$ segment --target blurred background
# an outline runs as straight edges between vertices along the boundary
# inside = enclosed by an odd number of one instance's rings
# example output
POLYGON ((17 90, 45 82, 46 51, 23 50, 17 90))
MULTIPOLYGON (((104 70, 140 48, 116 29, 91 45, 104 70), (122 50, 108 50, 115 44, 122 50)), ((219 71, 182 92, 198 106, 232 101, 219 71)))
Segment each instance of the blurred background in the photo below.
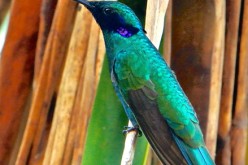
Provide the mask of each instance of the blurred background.
MULTIPOLYGON (((38 0, 34 1, 24 0, 0 0, 0 165, 12 164, 23 165, 79 165, 111 165, 120 164, 122 155, 125 138, 122 134, 123 128, 128 122, 120 103, 113 90, 105 58, 105 48, 101 31, 89 12, 83 7, 72 0, 38 0)), ((241 165, 248 164, 247 141, 248 83, 248 0, 168 0, 134 0, 120 0, 133 9, 145 27, 148 36, 159 50, 174 71, 182 87, 196 110, 208 149, 218 165, 241 165)), ((157 165, 161 164, 150 148, 144 136, 138 138, 133 164, 138 165, 157 165)))

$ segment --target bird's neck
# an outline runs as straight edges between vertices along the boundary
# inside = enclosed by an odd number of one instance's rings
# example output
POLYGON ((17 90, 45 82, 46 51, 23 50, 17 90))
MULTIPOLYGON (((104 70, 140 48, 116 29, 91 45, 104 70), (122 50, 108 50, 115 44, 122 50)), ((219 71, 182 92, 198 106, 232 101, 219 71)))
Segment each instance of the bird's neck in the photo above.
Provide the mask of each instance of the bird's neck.
POLYGON ((103 32, 105 43, 107 55, 109 63, 109 66, 112 67, 114 60, 116 56, 120 52, 124 50, 129 50, 133 47, 138 46, 137 43, 138 45, 139 38, 143 37, 144 34, 141 33, 139 34, 134 35, 136 36, 132 36, 128 38, 126 38, 117 33, 105 32, 103 32))
POLYGON ((128 45, 129 45, 125 38, 124 38, 118 34, 117 33, 103 32, 104 38, 106 49, 106 51, 109 63, 110 68, 112 67, 114 60, 116 56, 121 50, 125 50, 127 46, 128 45))

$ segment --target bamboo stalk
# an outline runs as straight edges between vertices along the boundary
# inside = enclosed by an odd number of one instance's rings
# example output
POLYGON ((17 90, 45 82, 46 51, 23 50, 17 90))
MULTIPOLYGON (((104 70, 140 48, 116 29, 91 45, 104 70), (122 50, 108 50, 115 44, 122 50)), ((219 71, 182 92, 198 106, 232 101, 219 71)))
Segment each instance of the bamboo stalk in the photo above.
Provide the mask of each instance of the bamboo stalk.
POLYGON ((11 0, 6 0, 8 1, 4 0, 0 0, 0 26, 1 26, 7 13, 9 9, 11 4, 11 0))
MULTIPOLYGON (((51 26, 53 17, 56 8, 57 0, 53 1, 43 0, 42 3, 40 17, 39 31, 37 44, 36 49, 35 67, 34 72, 34 76, 33 87, 35 88, 39 75, 42 64, 46 44, 51 26)), ((30 157, 29 164, 33 164, 37 165, 41 164, 44 156, 45 147, 47 143, 48 136, 50 127, 49 118, 49 112, 47 111, 42 111, 40 115, 39 122, 38 124, 36 133, 34 138, 30 157)))
POLYGON ((21 119, 28 101, 28 97, 31 91, 32 81, 32 72, 34 65, 34 61, 35 49, 37 37, 38 29, 37 25, 39 21, 40 0, 36 1, 30 5, 29 1, 26 0, 22 1, 13 1, 13 3, 8 30, 4 47, 2 51, 2 55, 0 63, 0 123, 0 164, 8 164, 10 156, 11 150, 13 149, 16 139, 21 119), (30 11, 28 12, 22 12, 24 11, 30 11))
MULTIPOLYGON (((125 148, 123 152, 121 163, 121 165, 132 165, 135 151, 135 147, 137 139, 138 131, 136 130, 137 131, 132 131, 127 134, 130 135, 126 137, 125 142, 124 148, 125 148)), ((132 123, 129 120, 128 125, 128 127, 133 127, 132 123)))
MULTIPOLYGON (((77 115, 77 117, 75 121, 77 121, 77 126, 75 144, 76 144, 74 148, 72 159, 72 164, 81 164, 82 158, 83 157, 84 145, 86 140, 87 128, 93 106, 93 102, 96 94, 96 89, 97 89, 100 78, 105 52, 105 45, 102 33, 101 32, 99 27, 93 19, 91 15, 90 14, 86 15, 91 19, 92 23, 91 28, 92 26, 91 33, 96 33, 96 31, 99 31, 99 37, 97 45, 93 42, 89 42, 93 45, 88 45, 88 49, 96 50, 96 56, 94 64, 89 61, 91 60, 86 60, 83 71, 81 76, 78 95, 75 104, 75 109, 79 109, 81 110, 77 115), (90 76, 86 76, 92 74, 91 70, 95 72, 93 77, 90 76), (92 82, 94 85, 93 89, 92 87, 92 82), (86 81, 85 79, 90 79, 86 81), (91 93, 91 95, 88 94, 91 93), (91 67, 94 66, 93 68, 91 67)), ((89 58, 93 59, 89 56, 95 56, 94 53, 91 53, 87 54, 87 59, 89 58)))
POLYGON ((163 55, 168 65, 170 65, 171 59, 171 46, 172 34, 171 36, 172 30, 172 0, 171 0, 168 2, 168 6, 165 17, 164 34, 163 52, 163 55))
MULTIPOLYGON (((73 107, 74 102, 81 71, 81 69, 83 65, 83 58, 82 58, 72 51, 69 51, 66 61, 64 70, 61 83, 59 90, 58 97, 55 110, 55 115, 57 115, 56 129, 55 132, 51 158, 50 163, 51 164, 61 164, 63 159, 64 151, 69 130, 73 107)), ((76 43, 72 41, 69 47, 70 48, 69 50, 73 49, 72 48, 75 44, 76 43)), ((73 35, 75 39, 75 33, 78 33, 78 31, 74 31, 73 35)))
POLYGON ((103 63, 105 55, 106 50, 105 49, 105 45, 103 35, 101 31, 100 32, 99 39, 97 56, 96 58, 96 62, 95 75, 96 79, 95 83, 96 82, 95 86, 97 89, 98 85, 100 78, 101 73, 103 65, 103 63))
MULTIPOLYGON (((56 8, 57 0, 49 1, 51 0, 43 0, 42 2, 40 15, 39 30, 38 39, 36 48, 35 67, 34 80, 35 78, 34 83, 37 81, 40 71, 42 63, 43 55, 44 57, 45 48, 52 22, 54 13, 56 8)), ((35 87, 35 84, 34 85, 35 87)))
POLYGON ((20 144, 21 146, 22 139, 25 129, 28 116, 30 106, 31 98, 31 94, 30 94, 27 99, 27 102, 25 107, 24 110, 21 121, 20 126, 19 124, 18 134, 16 138, 15 144, 10 155, 10 160, 8 164, 10 165, 15 164, 15 161, 17 157, 19 150, 20 144))
MULTIPOLYGON (((90 36, 85 63, 81 76, 80 83, 80 88, 79 88, 81 92, 79 98, 80 98, 77 103, 77 108, 82 110, 81 111, 77 117, 77 121, 78 123, 76 132, 77 136, 76 143, 77 144, 74 150, 73 158, 72 162, 74 163, 72 164, 81 164, 84 149, 84 145, 86 140, 87 128, 93 106, 94 100, 96 93, 96 89, 98 82, 96 82, 97 77, 95 73, 96 61, 98 53, 99 40, 100 30, 99 26, 97 25, 95 21, 92 21, 91 27, 90 36)), ((101 56, 103 57, 104 53, 102 52, 101 56)), ((102 42, 100 45, 104 46, 103 45, 102 42)))
POLYGON ((165 15, 169 0, 162 0, 154 1, 148 0, 147 3, 146 15, 145 28, 147 32, 147 35, 149 38, 157 48, 159 47, 163 31, 164 25, 165 15))
POLYGON ((44 56, 44 60, 42 64, 40 74, 37 81, 36 87, 34 90, 33 101, 31 107, 26 129, 24 135, 23 140, 16 163, 19 164, 26 164, 27 158, 36 132, 40 117, 41 113, 43 114, 47 114, 52 97, 59 79, 58 78, 60 74, 62 65, 64 60, 65 54, 67 47, 71 29, 73 19, 75 4, 74 2, 64 0, 60 0, 58 3, 49 36, 47 42, 44 56))
POLYGON ((225 28, 225 1, 223 0, 216 0, 214 1, 215 5, 215 17, 216 15, 215 24, 215 36, 214 40, 212 57, 211 62, 212 63, 211 70, 210 86, 209 107, 207 126, 206 137, 205 135, 206 140, 206 144, 213 159, 214 157, 215 159, 215 154, 217 138, 217 132, 219 115, 220 107, 221 85, 222 79, 224 50, 225 28))
POLYGON ((235 102, 235 109, 234 116, 232 124, 231 136, 232 158, 232 164, 246 164, 246 158, 247 150, 246 152, 247 136, 247 128, 248 102, 248 84, 247 86, 248 78, 248 66, 247 68, 248 60, 248 37, 247 39, 248 33, 248 0, 244 0, 244 6, 242 24, 241 40, 240 47, 238 63, 238 67, 237 90, 237 94, 235 102))
MULTIPOLYGON (((89 13, 87 9, 83 7, 84 8, 81 8, 80 12, 77 13, 74 27, 71 39, 68 53, 75 62, 76 65, 70 65, 68 69, 72 68, 76 68, 75 69, 77 76, 77 88, 75 92, 75 96, 73 99, 74 105, 73 103, 72 111, 72 115, 70 127, 66 144, 65 151, 66 151, 64 155, 63 161, 63 165, 72 164, 72 157, 74 152, 73 151, 79 142, 76 141, 78 135, 76 133, 78 125, 79 124, 77 118, 81 111, 81 109, 76 106, 79 95, 80 91, 81 93, 80 87, 81 77, 83 65, 85 65, 86 54, 88 45, 88 40, 89 40, 92 18, 89 13)), ((69 80, 72 81, 74 80, 69 80)))
MULTIPOLYGON (((94 84, 94 75, 95 59, 97 47, 98 38, 100 29, 98 25, 94 22, 93 21, 94 25, 91 25, 91 30, 87 52, 86 59, 85 58, 84 68, 82 72, 84 75, 84 82, 83 86, 84 90, 82 98, 84 101, 83 107, 86 109, 89 109, 88 106, 92 107, 93 99, 95 99, 90 96, 95 93, 94 85, 92 89, 92 84, 94 84)), ((64 106, 59 107, 63 104, 63 100, 62 98, 60 102, 58 98, 58 103, 56 107, 55 115, 57 116, 57 122, 56 124, 56 121, 52 124, 55 124, 56 129, 56 130, 53 141, 53 146, 51 150, 52 151, 50 160, 46 161, 44 164, 50 163, 51 164, 61 164, 62 158, 64 153, 65 141, 69 126, 69 121, 71 117, 71 115, 72 107, 63 110, 64 106), (59 123, 60 120, 63 121, 63 125, 59 123), (57 123, 59 125, 56 126, 57 123)), ((64 83, 62 80, 62 87, 64 83)), ((84 119, 80 119, 83 120, 85 123, 84 119)))
MULTIPOLYGON (((74 20, 73 15, 74 17, 76 3, 69 1, 63 0, 59 0, 55 14, 54 23, 57 27, 58 28, 67 31, 62 31, 61 35, 65 35, 61 38, 56 38, 55 42, 59 42, 61 44, 63 43, 64 48, 67 48, 72 27, 72 21, 74 20), (63 22, 63 18, 68 18, 68 20, 63 22), (64 26, 66 28, 64 29, 63 28, 64 26), (67 28, 69 28, 70 29, 65 29, 67 28)), ((60 133, 56 134, 56 129, 58 125, 60 117, 65 118, 65 122, 68 122, 69 118, 70 117, 66 114, 66 109, 64 109, 65 111, 62 112, 61 116, 57 113, 56 112, 58 108, 56 107, 53 120, 48 142, 45 155, 43 162, 43 164, 49 164, 55 160, 56 163, 57 159, 59 162, 61 159, 61 155, 59 155, 56 159, 53 154, 56 150, 54 152, 54 140, 58 138, 59 138, 60 133)), ((61 135, 62 133, 62 135, 66 132, 67 128, 62 129, 61 135)), ((67 50, 67 49, 61 49, 63 50, 63 54, 64 56, 67 50)), ((56 51, 58 51, 56 46, 55 48, 56 55, 57 54, 61 53, 56 51)), ((65 88, 61 87, 61 90, 66 92, 66 86, 65 88)), ((58 100, 58 104, 60 104, 62 99, 61 98, 58 100)), ((59 67, 62 65, 58 65, 54 67, 60 66, 59 67)), ((71 96, 68 96, 69 100, 71 96)), ((62 138, 62 143, 64 142, 62 138)), ((56 58, 60 58, 59 56, 56 58)), ((64 151, 60 151, 58 152, 62 152, 64 151)), ((67 80, 62 80, 65 81, 67 80)), ((66 95, 64 96, 67 97, 66 95)), ((63 138, 65 137, 60 137, 63 138)))
POLYGON ((216 145, 220 146, 217 149, 217 155, 216 160, 217 164, 221 164, 230 165, 231 163, 231 153, 230 134, 232 119, 233 104, 234 94, 234 84, 235 76, 236 62, 238 42, 239 23, 241 2, 240 0, 236 1, 232 0, 228 0, 227 3, 227 11, 226 15, 227 17, 225 47, 225 53, 223 71, 222 89, 221 98, 221 103, 219 119, 218 138, 218 142, 221 143, 216 145))
POLYGON ((77 134, 75 142, 76 144, 74 148, 73 155, 72 164, 81 164, 82 159, 83 155, 84 147, 86 140, 87 129, 88 123, 90 119, 93 106, 93 102, 96 95, 96 90, 98 86, 100 75, 100 74, 105 53, 105 47, 102 33, 100 32, 99 36, 96 60, 95 79, 95 85, 93 93, 91 97, 85 100, 84 101, 83 96, 88 93, 87 92, 88 86, 93 84, 87 83, 89 84, 85 87, 84 82, 85 77, 83 73, 81 77, 80 84, 81 84, 79 90, 78 98, 76 101, 75 108, 81 109, 80 113, 78 115, 77 113, 77 118, 76 120, 78 124, 77 123, 77 127, 76 134, 77 134), (89 105, 85 107, 85 102, 89 105), (86 102, 89 101, 88 103, 86 102))

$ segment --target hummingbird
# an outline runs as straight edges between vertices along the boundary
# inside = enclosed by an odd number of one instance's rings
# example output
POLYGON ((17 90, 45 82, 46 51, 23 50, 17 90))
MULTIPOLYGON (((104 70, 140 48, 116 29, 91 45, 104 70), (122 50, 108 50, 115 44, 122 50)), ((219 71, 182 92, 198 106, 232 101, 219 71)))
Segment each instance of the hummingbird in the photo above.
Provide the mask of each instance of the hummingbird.
POLYGON ((75 0, 82 4, 90 11, 103 32, 112 83, 116 93, 119 99, 122 104, 127 116, 134 126, 126 130, 127 132, 136 129, 141 130, 147 139, 149 143, 163 164, 176 165, 184 164, 197 165, 210 165, 215 164, 210 155, 206 147, 201 129, 199 125, 199 121, 192 105, 182 89, 173 72, 162 57, 159 52, 146 35, 141 23, 133 11, 127 6, 119 2, 111 1, 97 1, 75 0))

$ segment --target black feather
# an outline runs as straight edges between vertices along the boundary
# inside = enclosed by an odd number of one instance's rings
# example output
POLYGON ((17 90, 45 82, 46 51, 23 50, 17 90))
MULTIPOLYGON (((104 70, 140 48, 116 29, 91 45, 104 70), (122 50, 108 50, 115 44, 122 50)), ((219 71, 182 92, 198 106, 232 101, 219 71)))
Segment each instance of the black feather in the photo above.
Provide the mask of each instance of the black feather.
POLYGON ((145 91, 142 89, 136 90, 132 90, 128 91, 129 98, 128 102, 135 115, 137 121, 138 121, 139 125, 153 149, 163 163, 163 164, 172 165, 183 165, 187 164, 185 160, 173 138, 172 135, 171 131, 166 122, 162 116, 159 110, 156 100, 150 98, 146 96, 147 94, 146 90, 148 90, 146 87, 145 91))

